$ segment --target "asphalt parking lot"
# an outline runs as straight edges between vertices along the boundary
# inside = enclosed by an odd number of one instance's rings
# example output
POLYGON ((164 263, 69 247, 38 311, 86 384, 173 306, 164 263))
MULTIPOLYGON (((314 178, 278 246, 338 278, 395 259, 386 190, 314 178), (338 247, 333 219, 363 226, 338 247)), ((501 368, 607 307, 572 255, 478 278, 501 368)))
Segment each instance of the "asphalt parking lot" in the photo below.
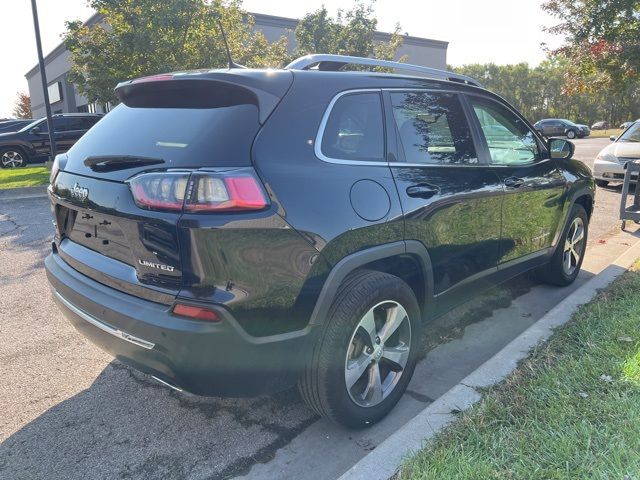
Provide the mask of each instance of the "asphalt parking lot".
MULTIPOLYGON (((425 334, 425 355, 406 394, 389 418, 368 430, 350 431, 317 418, 301 401, 296 391, 251 399, 203 398, 177 393, 126 367, 88 343, 64 319, 52 302, 42 265, 52 233, 49 208, 46 197, 4 201, 0 206, 0 263, 2 267, 0 305, 0 442, 0 479, 177 478, 213 479, 234 477, 257 478, 335 478, 369 452, 387 436, 514 338, 625 248, 625 241, 609 236, 617 227, 619 191, 616 187, 598 190, 586 268, 574 286, 561 289, 538 285, 526 278, 517 279, 437 321, 425 334)), ((578 139, 576 158, 589 163, 609 139, 578 139)))

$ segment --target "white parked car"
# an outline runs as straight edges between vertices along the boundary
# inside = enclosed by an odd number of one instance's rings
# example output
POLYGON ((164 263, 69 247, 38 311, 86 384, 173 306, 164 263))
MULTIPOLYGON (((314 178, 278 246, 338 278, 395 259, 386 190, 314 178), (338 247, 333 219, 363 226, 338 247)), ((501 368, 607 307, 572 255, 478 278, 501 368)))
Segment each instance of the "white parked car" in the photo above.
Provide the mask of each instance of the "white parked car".
POLYGON ((636 122, 631 126, 618 137, 614 136, 610 137, 613 143, 602 149, 595 159, 593 170, 593 174, 596 180, 596 184, 601 187, 605 186, 612 181, 621 181, 624 179, 626 163, 630 161, 640 161, 640 122, 636 122))

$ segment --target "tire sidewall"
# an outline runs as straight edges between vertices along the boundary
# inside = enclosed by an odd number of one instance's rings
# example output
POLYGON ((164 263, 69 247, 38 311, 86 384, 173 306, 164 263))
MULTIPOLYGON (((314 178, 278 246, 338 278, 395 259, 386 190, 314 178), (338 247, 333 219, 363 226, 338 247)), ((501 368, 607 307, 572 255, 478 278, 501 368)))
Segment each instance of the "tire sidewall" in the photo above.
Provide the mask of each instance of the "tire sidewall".
POLYGON ((25 152, 21 148, 17 147, 6 147, 0 149, 0 167, 9 169, 10 168, 21 168, 26 166, 28 162, 28 158, 25 152), (22 164, 16 167, 5 166, 2 162, 2 157, 5 153, 10 151, 14 151, 20 154, 23 160, 22 164))
POLYGON ((568 139, 572 139, 576 138, 576 132, 573 130, 569 130, 567 133, 567 137, 568 139))
MULTIPOLYGON (((381 288, 371 289, 366 296, 366 302, 362 303, 357 311, 352 311, 343 329, 342 340, 339 344, 327 345, 330 349, 334 351, 332 364, 326 373, 328 399, 329 403, 335 407, 334 414, 342 423, 357 428, 362 428, 374 423, 382 418, 392 409, 402 396, 412 376, 417 361, 421 326, 420 311, 417 301, 410 287, 397 277, 386 275, 389 279, 381 288), (360 320, 367 311, 382 301, 391 300, 398 302, 407 312, 411 328, 411 347, 409 357, 403 373, 394 389, 380 404, 370 407, 363 407, 356 404, 351 398, 346 387, 344 371, 347 352, 351 338, 360 320)), ((346 302, 340 302, 344 304, 338 305, 335 311, 336 315, 332 316, 329 320, 331 322, 343 320, 345 312, 341 311, 346 302)), ((366 288, 366 284, 357 286, 354 290, 366 288)), ((335 328, 336 324, 328 327, 335 328)))
POLYGON ((588 218, 585 209, 580 205, 574 204, 572 208, 562 236, 558 244, 554 260, 555 266, 558 270, 563 284, 567 285, 573 282, 580 272, 585 255, 588 237, 588 218), (570 230, 572 224, 574 220, 578 216, 582 219, 584 227, 584 239, 580 259, 574 271, 571 275, 567 275, 563 267, 563 261, 564 245, 570 230))

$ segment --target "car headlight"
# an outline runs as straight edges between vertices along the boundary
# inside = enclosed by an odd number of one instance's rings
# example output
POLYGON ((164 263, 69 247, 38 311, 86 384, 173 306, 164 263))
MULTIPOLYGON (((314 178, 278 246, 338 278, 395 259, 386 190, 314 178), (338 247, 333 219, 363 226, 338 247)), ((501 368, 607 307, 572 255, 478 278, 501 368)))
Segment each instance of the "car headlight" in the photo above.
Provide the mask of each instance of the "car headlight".
POLYGON ((608 153, 604 153, 600 152, 596 157, 596 160, 615 163, 618 163, 618 159, 615 155, 608 153))

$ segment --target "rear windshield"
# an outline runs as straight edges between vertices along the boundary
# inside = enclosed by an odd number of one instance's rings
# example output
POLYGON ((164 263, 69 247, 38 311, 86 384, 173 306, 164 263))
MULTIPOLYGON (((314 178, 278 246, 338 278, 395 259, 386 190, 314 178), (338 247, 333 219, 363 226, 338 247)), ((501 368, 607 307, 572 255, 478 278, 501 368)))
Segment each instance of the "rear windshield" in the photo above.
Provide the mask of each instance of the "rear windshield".
MULTIPOLYGON (((105 156, 129 156, 161 159, 165 161, 159 168, 185 168, 215 166, 247 166, 251 164, 250 155, 251 144, 259 128, 259 110, 254 104, 245 104, 215 108, 134 108, 121 104, 102 119, 77 142, 69 152, 69 159, 64 170, 93 176, 97 174, 84 165, 86 158, 105 156)), ((128 177, 133 172, 129 171, 107 176, 128 177)))

